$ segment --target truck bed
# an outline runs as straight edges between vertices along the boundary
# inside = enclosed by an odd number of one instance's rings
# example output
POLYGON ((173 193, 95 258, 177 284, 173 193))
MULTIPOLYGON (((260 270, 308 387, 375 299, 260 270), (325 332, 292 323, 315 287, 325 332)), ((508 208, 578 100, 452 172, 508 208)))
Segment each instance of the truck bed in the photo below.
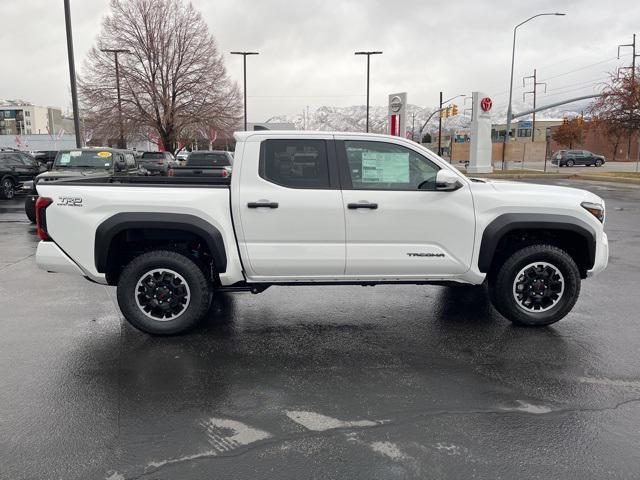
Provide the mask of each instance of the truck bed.
POLYGON ((106 185, 115 186, 119 184, 128 185, 135 184, 163 186, 164 185, 183 185, 187 186, 192 185, 215 186, 222 188, 230 187, 231 177, 195 176, 181 176, 177 177, 163 176, 104 176, 102 177, 82 178, 60 179, 56 181, 47 183, 54 184, 63 183, 66 185, 85 185, 89 186, 106 185))

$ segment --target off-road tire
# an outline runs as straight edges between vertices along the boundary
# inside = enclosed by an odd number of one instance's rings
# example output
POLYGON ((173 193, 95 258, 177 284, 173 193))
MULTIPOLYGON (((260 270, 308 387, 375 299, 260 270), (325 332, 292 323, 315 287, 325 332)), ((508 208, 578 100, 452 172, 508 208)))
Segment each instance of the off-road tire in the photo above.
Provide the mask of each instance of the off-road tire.
POLYGON ((210 301, 210 286, 202 270, 196 263, 186 256, 174 251, 164 250, 154 250, 135 257, 123 270, 120 275, 117 286, 117 298, 119 306, 126 320, 134 327, 144 332, 154 335, 172 335, 184 332, 196 325, 205 315, 208 310, 210 301), (156 269, 168 269, 180 275, 188 287, 189 293, 189 303, 179 315, 174 318, 162 320, 151 318, 143 312, 137 301, 138 293, 137 289, 138 283, 144 275, 156 269))
POLYGON ((524 248, 515 252, 502 264, 490 285, 490 297, 495 308, 506 318, 517 325, 526 326, 545 326, 557 322, 569 313, 577 301, 580 292, 581 280, 579 269, 570 255, 561 249, 552 245, 542 244, 536 244, 524 248), (555 304, 545 311, 535 312, 525 309, 515 298, 514 291, 516 277, 522 269, 535 262, 542 262, 552 265, 562 274, 564 284, 562 294, 555 304))

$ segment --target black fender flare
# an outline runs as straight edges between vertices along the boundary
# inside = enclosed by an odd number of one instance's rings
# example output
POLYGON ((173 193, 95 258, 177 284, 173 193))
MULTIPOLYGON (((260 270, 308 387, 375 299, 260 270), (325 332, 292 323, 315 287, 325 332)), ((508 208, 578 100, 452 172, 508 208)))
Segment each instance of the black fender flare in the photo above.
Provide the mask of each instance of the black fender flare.
POLYGON ((220 231, 212 224, 194 215, 157 212, 124 212, 115 214, 102 222, 96 230, 94 245, 94 258, 96 270, 101 273, 105 273, 107 269, 108 254, 113 238, 120 233, 129 229, 172 229, 186 231, 199 236, 204 239, 213 257, 217 273, 225 273, 227 265, 227 257, 223 237, 220 231))
POLYGON ((558 214, 516 213, 510 213, 497 216, 483 231, 478 260, 478 267, 481 273, 487 273, 490 269, 499 241, 508 233, 515 230, 567 231, 579 234, 586 240, 588 251, 588 262, 587 269, 592 268, 595 262, 596 244, 596 233, 593 227, 580 219, 571 216, 558 214))

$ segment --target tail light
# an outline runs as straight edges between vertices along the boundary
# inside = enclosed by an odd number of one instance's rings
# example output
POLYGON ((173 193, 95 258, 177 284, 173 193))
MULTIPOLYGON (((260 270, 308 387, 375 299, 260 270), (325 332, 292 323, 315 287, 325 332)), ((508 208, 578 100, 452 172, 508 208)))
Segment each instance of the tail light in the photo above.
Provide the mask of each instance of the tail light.
POLYGON ((36 219, 37 233, 41 240, 52 240, 49 236, 47 231, 46 218, 46 208, 54 201, 50 198, 46 197, 39 197, 36 202, 35 207, 36 219))
POLYGON ((175 176, 175 173, 173 169, 169 169, 168 172, 168 176, 172 176, 171 177, 175 176))
POLYGON ((228 170, 224 169, 223 169, 221 173, 221 176, 224 177, 228 177, 229 175, 229 174, 228 170))

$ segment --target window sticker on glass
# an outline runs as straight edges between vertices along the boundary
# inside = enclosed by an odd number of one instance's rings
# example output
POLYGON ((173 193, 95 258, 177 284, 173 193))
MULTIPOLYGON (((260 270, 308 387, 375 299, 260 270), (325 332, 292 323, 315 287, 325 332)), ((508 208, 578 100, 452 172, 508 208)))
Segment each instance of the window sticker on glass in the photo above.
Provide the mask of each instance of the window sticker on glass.
POLYGON ((97 156, 103 158, 107 158, 112 156, 112 153, 107 151, 101 151, 97 153, 97 156))
POLYGON ((70 154, 71 157, 78 157, 82 155, 82 151, 71 151, 70 154))
POLYGON ((71 157, 70 153, 65 152, 64 154, 63 152, 60 158, 60 164, 66 164, 70 163, 71 157))
POLYGON ((409 158, 409 153, 363 151, 362 154, 362 182, 373 183, 407 183, 410 181, 409 158))

